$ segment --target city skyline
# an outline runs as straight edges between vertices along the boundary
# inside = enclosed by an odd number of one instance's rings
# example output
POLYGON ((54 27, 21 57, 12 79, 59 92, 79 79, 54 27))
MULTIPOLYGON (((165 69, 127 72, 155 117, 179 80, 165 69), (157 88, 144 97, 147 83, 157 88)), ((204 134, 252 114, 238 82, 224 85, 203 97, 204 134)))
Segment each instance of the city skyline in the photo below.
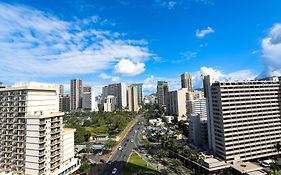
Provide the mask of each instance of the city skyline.
POLYGON ((61 2, 50 1, 44 2, 11 0, 13 1, 0 1, 0 25, 4 27, 0 31, 0 58, 0 80, 7 84, 13 84, 20 81, 30 81, 63 84, 69 84, 70 79, 79 78, 83 80, 85 84, 93 86, 99 95, 102 86, 113 83, 124 82, 128 85, 136 83, 143 83, 143 89, 145 94, 156 92, 157 80, 168 80, 170 90, 180 89, 180 73, 189 72, 193 74, 193 84, 195 88, 201 87, 201 73, 214 75, 218 79, 231 80, 252 79, 260 75, 267 75, 271 72, 275 75, 280 75, 281 61, 281 34, 280 1, 274 0, 269 3, 262 1, 252 3, 248 1, 244 2, 226 2, 215 0, 205 0, 201 1, 191 0, 176 1, 172 0, 130 1, 91 2, 86 0, 82 2, 75 1, 61 2))

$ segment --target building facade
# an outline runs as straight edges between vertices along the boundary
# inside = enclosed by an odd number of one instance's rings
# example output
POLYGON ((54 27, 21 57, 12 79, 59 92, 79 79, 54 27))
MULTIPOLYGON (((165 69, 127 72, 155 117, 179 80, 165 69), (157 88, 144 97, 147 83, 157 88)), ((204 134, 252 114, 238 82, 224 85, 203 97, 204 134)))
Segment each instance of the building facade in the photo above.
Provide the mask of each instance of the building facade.
POLYGON ((168 87, 168 82, 166 81, 158 81, 157 84, 157 101, 159 106, 165 106, 167 105, 168 95, 169 90, 168 87))
MULTIPOLYGON (((79 161, 73 155, 66 160, 62 159, 64 155, 63 140, 62 116, 65 114, 59 111, 59 87, 54 85, 38 86, 37 87, 26 84, 16 86, 0 89, 0 120, 1 124, 0 131, 1 135, 0 150, 0 174, 14 174, 37 175, 58 175, 69 174, 75 171, 79 168, 79 161)), ((74 142, 71 143, 74 147, 74 142)))
POLYGON ((192 75, 190 73, 184 72, 186 73, 181 74, 181 88, 187 88, 190 93, 192 90, 192 75))
POLYGON ((226 82, 212 82, 209 75, 204 78, 206 87, 208 106, 208 121, 209 147, 216 155, 227 161, 236 161, 240 160, 244 161, 277 155, 277 152, 274 145, 281 140, 281 115, 280 104, 281 100, 280 96, 281 90, 281 84, 279 80, 261 81, 248 81, 226 82))
POLYGON ((102 88, 102 93, 103 99, 104 101, 107 97, 108 96, 115 96, 117 101, 117 104, 116 109, 125 109, 127 106, 127 92, 126 85, 123 83, 118 83, 116 84, 111 84, 102 88))
POLYGON ((59 100, 59 111, 62 112, 70 112, 70 97, 67 93, 66 95, 60 95, 59 100))
POLYGON ((139 109, 138 93, 138 86, 132 85, 128 87, 127 94, 128 109, 129 111, 133 111, 137 112, 139 109))
POLYGON ((189 142, 190 142, 197 146, 203 147, 206 148, 208 147, 208 138, 207 121, 207 117, 201 117, 200 114, 191 114, 189 117, 189 138, 188 136, 189 142))
POLYGON ((73 111, 71 110, 76 110, 82 107, 82 97, 83 91, 82 84, 82 80, 78 79, 73 79, 72 81, 71 79, 70 86, 70 110, 73 111))
POLYGON ((137 91, 138 104, 139 106, 143 105, 143 92, 142 88, 143 84, 141 83, 136 83, 138 84, 133 84, 135 87, 136 85, 137 91))
POLYGON ((116 110, 117 106, 117 98, 115 96, 109 95, 104 99, 104 105, 103 103, 104 111, 107 112, 112 112, 116 110))
POLYGON ((174 91, 172 91, 168 92, 167 99, 167 111, 168 115, 171 115, 176 116, 178 121, 185 120, 183 121, 187 120, 187 116, 186 99, 188 91, 188 89, 186 88, 182 88, 182 89, 174 91))

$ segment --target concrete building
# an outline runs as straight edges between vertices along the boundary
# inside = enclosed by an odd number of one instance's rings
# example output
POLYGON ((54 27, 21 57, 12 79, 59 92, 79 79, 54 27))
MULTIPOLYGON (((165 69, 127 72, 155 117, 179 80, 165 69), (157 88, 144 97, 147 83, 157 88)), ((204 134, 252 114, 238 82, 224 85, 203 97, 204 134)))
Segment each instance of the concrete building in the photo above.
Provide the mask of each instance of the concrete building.
POLYGON ((281 128, 280 103, 281 83, 279 80, 261 81, 214 82, 212 82, 210 76, 204 76, 204 82, 207 94, 208 108, 208 122, 209 144, 209 148, 216 155, 227 161, 244 161, 277 155, 277 152, 274 145, 281 140, 281 128))
POLYGON ((181 74, 181 88, 187 88, 189 92, 192 92, 192 75, 190 73, 184 72, 186 73, 181 74))
POLYGON ((72 81, 71 79, 70 86, 70 108, 71 112, 73 110, 77 110, 77 109, 82 107, 82 96, 83 92, 82 85, 82 80, 78 79, 73 79, 72 81))
POLYGON ((83 88, 83 92, 92 92, 92 87, 90 86, 83 86, 82 90, 83 88))
POLYGON ((137 90, 138 105, 140 106, 143 105, 143 92, 142 88, 143 84, 141 83, 136 83, 138 84, 133 84, 133 86, 136 86, 137 90))
POLYGON ((187 92, 188 94, 188 90, 187 88, 183 88, 183 89, 168 92, 167 103, 167 113, 170 115, 176 116, 178 121, 185 120, 183 121, 187 120, 186 102, 187 92))
POLYGON ((157 97, 158 105, 161 106, 165 106, 167 105, 168 93, 169 91, 168 86, 168 82, 164 81, 158 81, 157 84, 157 97))
POLYGON ((104 105, 103 103, 104 109, 104 111, 107 112, 112 112, 116 110, 117 108, 117 98, 115 96, 109 95, 104 99, 104 105))
POLYGON ((108 96, 115 96, 117 101, 116 100, 117 104, 116 108, 121 109, 125 109, 127 106, 127 92, 126 85, 123 83, 119 83, 115 84, 111 84, 102 88, 102 93, 103 99, 104 101, 107 97, 108 96))
POLYGON ((207 118, 205 117, 201 117, 200 114, 193 114, 189 116, 189 142, 193 143, 194 145, 207 148, 208 146, 208 137, 207 122, 207 118))
POLYGON ((59 112, 59 86, 55 85, 45 85, 35 86, 31 84, 18 84, 20 85, 0 89, 0 120, 1 124, 0 131, 1 135, 0 150, 0 174, 13 174, 36 175, 62 175, 72 173, 78 169, 80 165, 78 159, 74 158, 74 154, 70 154, 70 152, 74 152, 74 129, 68 139, 64 138, 64 131, 62 127, 62 117, 65 113, 59 112), (69 149, 71 145, 72 150, 69 149))
POLYGON ((59 85, 59 95, 64 95, 64 85, 59 85))
POLYGON ((87 89, 92 91, 88 92, 86 91, 84 92, 83 93, 82 102, 82 106, 83 110, 94 111, 98 111, 96 102, 95 95, 94 91, 91 89, 87 89))
POLYGON ((59 111, 62 112, 70 112, 70 97, 67 93, 66 95, 60 95, 59 100, 59 111))
POLYGON ((131 85, 128 87, 127 94, 128 109, 129 111, 133 111, 137 112, 139 109, 138 93, 138 87, 134 85, 131 85))
POLYGON ((205 118, 207 117, 206 106, 206 100, 202 91, 196 91, 192 92, 188 92, 187 94, 186 103, 187 112, 187 116, 194 114, 200 114, 201 118, 205 118))

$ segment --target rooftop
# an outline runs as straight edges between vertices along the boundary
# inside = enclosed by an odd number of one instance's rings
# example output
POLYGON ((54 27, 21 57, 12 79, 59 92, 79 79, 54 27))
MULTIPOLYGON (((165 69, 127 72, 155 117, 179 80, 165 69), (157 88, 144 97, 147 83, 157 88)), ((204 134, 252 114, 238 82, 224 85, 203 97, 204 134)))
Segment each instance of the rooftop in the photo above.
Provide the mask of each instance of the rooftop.
POLYGON ((256 172, 257 173, 258 171, 263 169, 263 168, 256 164, 249 162, 236 162, 238 163, 234 163, 234 164, 230 166, 234 169, 238 171, 243 174, 244 173, 256 172))
POLYGON ((77 129, 69 128, 63 128, 63 132, 65 133, 69 133, 77 131, 75 130, 77 129))

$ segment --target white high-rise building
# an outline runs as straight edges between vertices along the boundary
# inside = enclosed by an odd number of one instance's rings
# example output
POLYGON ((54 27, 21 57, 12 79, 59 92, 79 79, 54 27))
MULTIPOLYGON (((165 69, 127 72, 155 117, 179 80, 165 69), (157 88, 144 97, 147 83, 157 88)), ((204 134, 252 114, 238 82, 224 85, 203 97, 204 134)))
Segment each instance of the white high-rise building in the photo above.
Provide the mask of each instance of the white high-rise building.
POLYGON ((274 147, 275 144, 281 140, 281 112, 280 105, 281 83, 278 79, 274 79, 267 81, 248 81, 226 82, 214 82, 210 81, 210 77, 206 76, 204 79, 204 83, 208 104, 208 122, 209 144, 209 149, 213 151, 218 156, 227 161, 245 161, 253 159, 257 159, 270 156, 277 155, 277 151, 274 147))
POLYGON ((102 88, 102 92, 103 100, 105 100, 109 95, 111 96, 115 96, 117 101, 116 100, 117 104, 116 109, 118 108, 121 109, 125 109, 127 106, 127 88, 125 84, 123 83, 119 83, 115 84, 111 84, 102 88))
POLYGON ((70 110, 77 110, 77 109, 82 107, 82 97, 83 93, 82 80, 78 79, 73 79, 72 81, 71 79, 70 86, 70 110))
POLYGON ((62 127, 62 117, 65 113, 59 112, 59 86, 55 85, 43 85, 21 84, 20 85, 0 89, 0 135, 1 139, 0 146, 0 174, 14 174, 37 175, 60 175, 73 173, 80 167, 78 159, 74 158, 74 130, 65 131, 62 127), (63 138, 68 133, 68 139, 63 138))
POLYGON ((96 102, 94 90, 93 92, 92 88, 90 92, 83 92, 82 103, 82 107, 84 110, 97 111, 98 111, 96 102))
POLYGON ((182 89, 174 91, 172 91, 168 92, 167 103, 167 113, 170 115, 176 116, 178 121, 185 120, 187 120, 187 112, 186 101, 188 90, 187 88, 182 88, 182 89))
POLYGON ((104 111, 107 112, 112 112, 116 110, 117 102, 117 98, 115 96, 109 95, 104 99, 104 105, 103 103, 104 107, 104 111))
POLYGON ((188 92, 187 95, 186 103, 187 109, 187 116, 194 114, 200 114, 201 119, 202 118, 206 118, 207 117, 206 106, 206 100, 204 96, 204 92, 200 91, 195 91, 193 92, 188 92))
POLYGON ((127 94, 128 109, 129 111, 133 111, 137 112, 139 109, 138 93, 138 87, 136 85, 132 85, 128 87, 127 94))

